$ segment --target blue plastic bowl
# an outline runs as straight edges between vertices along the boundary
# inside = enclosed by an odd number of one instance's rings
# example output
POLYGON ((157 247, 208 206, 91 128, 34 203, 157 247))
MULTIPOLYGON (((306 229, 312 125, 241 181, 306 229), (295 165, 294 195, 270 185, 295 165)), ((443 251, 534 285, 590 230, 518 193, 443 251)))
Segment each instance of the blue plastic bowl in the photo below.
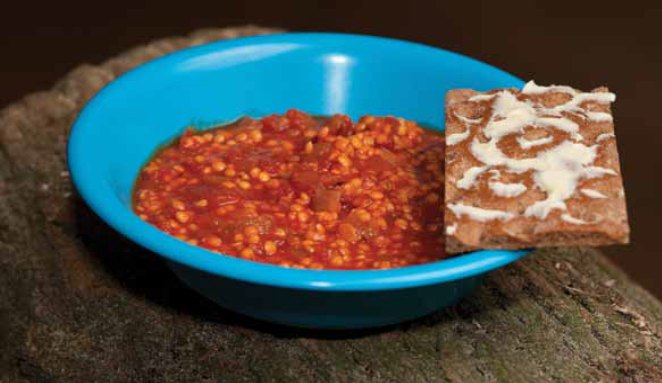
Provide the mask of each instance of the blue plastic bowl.
POLYGON ((112 227, 137 243, 165 258, 172 269, 187 285, 222 306, 234 311, 265 320, 295 326, 344 329, 383 326, 422 316, 455 302, 473 290, 487 272, 523 257, 526 252, 498 251, 480 251, 429 264, 388 270, 358 271, 322 271, 291 269, 219 255, 175 239, 141 220, 131 211, 131 190, 139 171, 157 147, 181 133, 186 125, 233 120, 242 115, 261 116, 296 108, 316 115, 347 114, 355 119, 365 114, 400 116, 443 131, 445 93, 452 88, 490 89, 500 87, 521 87, 522 81, 496 68, 460 55, 428 46, 385 38, 338 34, 282 34, 235 39, 187 49, 150 62, 118 78, 99 93, 80 114, 72 130, 68 150, 69 166, 75 186, 92 209, 112 227))

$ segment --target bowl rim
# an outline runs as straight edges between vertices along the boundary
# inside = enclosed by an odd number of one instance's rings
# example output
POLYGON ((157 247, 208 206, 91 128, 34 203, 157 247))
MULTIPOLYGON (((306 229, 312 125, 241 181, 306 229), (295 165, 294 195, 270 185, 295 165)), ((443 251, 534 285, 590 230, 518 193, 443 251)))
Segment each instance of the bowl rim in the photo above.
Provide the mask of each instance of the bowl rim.
POLYGON ((298 43, 307 46, 345 39, 346 43, 388 45, 402 49, 413 49, 434 55, 446 55, 493 72, 521 86, 525 82, 502 70, 472 58, 429 45, 389 38, 364 35, 339 33, 280 33, 269 35, 244 37, 214 42, 180 50, 150 61, 123 74, 107 85, 91 99, 77 117, 70 132, 67 149, 69 169, 73 183, 79 193, 93 211, 116 231, 138 244, 170 261, 220 276, 252 283, 287 288, 321 291, 370 291, 391 290, 424 286, 453 281, 481 274, 515 261, 527 254, 528 250, 509 251, 503 250, 481 250, 426 264, 382 270, 317 270, 289 268, 246 260, 213 252, 179 240, 145 222, 118 200, 102 177, 88 165, 89 151, 85 136, 94 125, 95 114, 110 94, 121 92, 123 87, 154 71, 172 66, 197 56, 237 47, 256 44, 298 43))

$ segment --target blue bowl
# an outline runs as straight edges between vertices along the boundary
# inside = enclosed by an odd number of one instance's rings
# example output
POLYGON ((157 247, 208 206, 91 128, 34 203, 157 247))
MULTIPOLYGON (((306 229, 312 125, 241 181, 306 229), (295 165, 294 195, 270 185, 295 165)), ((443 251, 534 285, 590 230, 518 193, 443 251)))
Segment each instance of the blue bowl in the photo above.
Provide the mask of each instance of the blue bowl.
POLYGON ((218 304, 231 310, 268 321, 303 327, 344 329, 382 326, 420 317, 455 302, 473 290, 487 272, 521 258, 526 252, 498 251, 480 251, 429 264, 388 270, 352 271, 322 271, 291 269, 220 255, 188 244, 166 234, 141 220, 131 210, 131 190, 139 171, 157 147, 181 133, 186 126, 228 121, 244 115, 261 116, 296 108, 316 115, 347 114, 355 119, 365 114, 399 116, 442 131, 444 126, 444 96, 452 88, 490 89, 500 87, 522 87, 522 81, 498 69, 464 56, 428 46, 385 38, 338 34, 299 34, 295 33, 235 39, 191 48, 157 59, 123 75, 97 94, 80 114, 72 130, 68 150, 69 167, 75 186, 92 209, 112 227, 132 240, 165 258, 172 269, 184 283, 218 304))

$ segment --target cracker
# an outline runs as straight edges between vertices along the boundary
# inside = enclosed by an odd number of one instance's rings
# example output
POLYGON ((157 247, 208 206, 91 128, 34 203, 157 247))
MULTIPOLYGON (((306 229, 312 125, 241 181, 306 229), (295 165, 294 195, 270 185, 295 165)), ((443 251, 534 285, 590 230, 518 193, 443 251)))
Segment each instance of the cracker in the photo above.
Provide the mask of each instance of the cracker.
POLYGON ((465 89, 449 90, 446 99, 446 165, 445 197, 446 249, 450 254, 478 249, 511 249, 554 246, 595 246, 630 242, 625 198, 610 106, 616 97, 604 87, 585 93, 566 86, 541 87, 530 81, 523 89, 497 89, 483 93, 465 89))

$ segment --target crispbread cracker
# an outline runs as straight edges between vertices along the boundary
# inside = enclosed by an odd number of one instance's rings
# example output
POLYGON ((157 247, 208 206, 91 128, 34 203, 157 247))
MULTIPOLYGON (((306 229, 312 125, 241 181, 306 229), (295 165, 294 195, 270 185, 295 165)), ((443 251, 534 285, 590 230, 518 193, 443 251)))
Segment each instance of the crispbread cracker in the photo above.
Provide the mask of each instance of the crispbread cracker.
POLYGON ((594 246, 629 242, 629 227, 610 104, 616 97, 602 86, 586 94, 566 86, 541 87, 530 81, 523 89, 498 89, 483 93, 462 89, 448 91, 446 99, 446 146, 445 217, 447 234, 446 249, 450 254, 478 249, 512 249, 534 247, 583 245, 594 246))

